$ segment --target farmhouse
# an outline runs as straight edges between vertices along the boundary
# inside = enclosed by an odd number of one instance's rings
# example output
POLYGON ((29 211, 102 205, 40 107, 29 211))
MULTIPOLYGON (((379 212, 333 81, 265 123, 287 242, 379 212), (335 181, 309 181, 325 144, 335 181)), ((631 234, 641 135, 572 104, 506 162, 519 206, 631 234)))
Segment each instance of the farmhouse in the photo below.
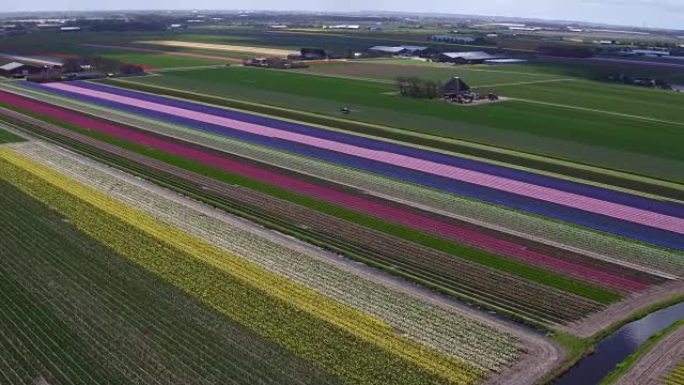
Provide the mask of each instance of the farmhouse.
POLYGON ((443 96, 447 98, 454 98, 462 95, 471 91, 471 87, 464 82, 460 77, 454 77, 446 83, 443 88, 443 96))
POLYGON ((438 60, 442 62, 446 62, 458 64, 482 64, 487 60, 491 60, 495 59, 500 58, 500 56, 492 55, 483 51, 473 51, 471 52, 446 52, 439 55, 438 60))
POLYGON ((26 64, 18 62, 11 62, 0 66, 0 76, 9 77, 23 77, 40 73, 44 71, 44 67, 26 64))
POLYGON ((324 60, 329 58, 329 54, 324 49, 318 48, 302 48, 300 51, 300 55, 299 60, 324 60))

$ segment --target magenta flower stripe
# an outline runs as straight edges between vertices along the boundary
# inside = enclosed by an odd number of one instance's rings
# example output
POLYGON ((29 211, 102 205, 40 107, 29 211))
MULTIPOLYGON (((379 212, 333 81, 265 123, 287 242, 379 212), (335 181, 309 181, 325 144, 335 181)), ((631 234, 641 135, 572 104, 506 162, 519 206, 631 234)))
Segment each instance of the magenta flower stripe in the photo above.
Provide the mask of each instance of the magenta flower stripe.
POLYGON ((223 126, 255 134, 277 138, 386 163, 452 179, 492 188, 507 192, 554 203, 674 232, 684 235, 684 219, 674 217, 637 208, 536 185, 434 162, 398 154, 374 150, 290 132, 278 129, 161 104, 74 86, 62 83, 50 83, 49 87, 138 107, 166 113, 172 115, 223 126))

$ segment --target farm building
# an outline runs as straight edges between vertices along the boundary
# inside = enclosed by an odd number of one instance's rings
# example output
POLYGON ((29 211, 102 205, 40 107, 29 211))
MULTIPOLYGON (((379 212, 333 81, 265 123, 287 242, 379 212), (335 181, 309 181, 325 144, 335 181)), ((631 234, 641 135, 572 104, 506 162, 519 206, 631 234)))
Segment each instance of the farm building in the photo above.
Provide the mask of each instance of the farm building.
POLYGON ((632 50, 624 50, 619 52, 620 55, 625 56, 634 56, 655 57, 667 57, 671 56, 670 51, 665 50, 643 49, 636 49, 632 50))
POLYGON ((300 60, 324 60, 329 58, 329 54, 324 49, 318 48, 302 48, 300 51, 300 60))
POLYGON ((454 77, 444 85, 443 91, 444 97, 455 97, 461 95, 470 91, 471 87, 464 82, 460 77, 454 77))
POLYGON ((463 44, 467 44, 475 42, 476 38, 469 36, 464 36, 442 35, 432 35, 430 38, 431 41, 438 42, 454 43, 463 44))
POLYGON ((428 47, 407 45, 403 45, 401 46, 376 46, 369 48, 369 51, 373 53, 382 55, 403 56, 413 56, 418 55, 425 51, 429 49, 428 47))
POLYGON ((458 64, 482 64, 487 60, 491 60, 501 58, 501 57, 496 55, 492 55, 486 52, 482 51, 474 51, 470 52, 447 52, 440 54, 438 60, 442 62, 446 62, 458 64))
POLYGON ((523 64, 528 62, 528 60, 524 59, 505 58, 501 58, 499 59, 492 59, 486 60, 485 59, 484 64, 496 65, 507 64, 523 64))
POLYGON ((9 77, 22 77, 36 74, 40 73, 44 71, 44 67, 31 65, 18 62, 11 62, 0 66, 0 76, 9 77))

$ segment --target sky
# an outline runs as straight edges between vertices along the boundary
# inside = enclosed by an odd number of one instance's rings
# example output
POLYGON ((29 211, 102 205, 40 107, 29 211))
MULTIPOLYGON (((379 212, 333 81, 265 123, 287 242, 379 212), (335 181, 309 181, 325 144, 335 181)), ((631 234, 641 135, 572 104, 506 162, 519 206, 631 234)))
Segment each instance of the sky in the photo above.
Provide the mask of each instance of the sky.
POLYGON ((80 10, 186 9, 190 6, 200 9, 300 10, 317 11, 356 11, 367 10, 450 13, 495 16, 506 16, 585 21, 654 28, 684 29, 684 0, 484 0, 430 0, 426 1, 406 0, 222 0, 123 0, 102 0, 95 2, 91 0, 48 0, 8 1, 3 10, 8 12, 21 11, 80 10))

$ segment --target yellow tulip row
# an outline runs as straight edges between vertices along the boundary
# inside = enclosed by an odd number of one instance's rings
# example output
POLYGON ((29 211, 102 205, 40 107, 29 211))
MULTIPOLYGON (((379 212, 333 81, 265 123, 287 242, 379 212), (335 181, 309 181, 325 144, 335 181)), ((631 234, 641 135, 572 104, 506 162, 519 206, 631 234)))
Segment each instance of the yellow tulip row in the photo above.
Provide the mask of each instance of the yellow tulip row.
POLYGON ((15 167, 2 166, 1 176, 27 193, 53 207, 82 231, 106 244, 120 255, 130 259, 161 276, 212 307, 268 338, 272 339, 303 357, 323 365, 329 371, 352 383, 365 384, 383 384, 400 382, 406 384, 433 383, 470 384, 478 382, 485 374, 467 363, 440 354, 400 335, 387 324, 224 251, 91 189, 73 181, 8 149, 1 149, 0 157, 15 167), (226 277, 232 280, 232 289, 228 288, 226 277), (189 261, 182 262, 180 255, 188 256, 189 261))

